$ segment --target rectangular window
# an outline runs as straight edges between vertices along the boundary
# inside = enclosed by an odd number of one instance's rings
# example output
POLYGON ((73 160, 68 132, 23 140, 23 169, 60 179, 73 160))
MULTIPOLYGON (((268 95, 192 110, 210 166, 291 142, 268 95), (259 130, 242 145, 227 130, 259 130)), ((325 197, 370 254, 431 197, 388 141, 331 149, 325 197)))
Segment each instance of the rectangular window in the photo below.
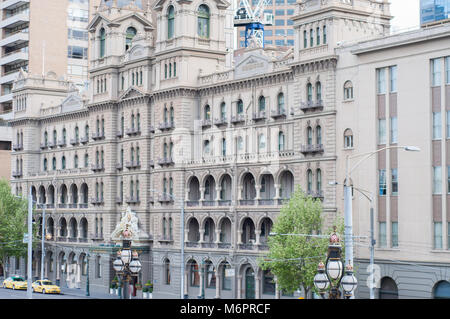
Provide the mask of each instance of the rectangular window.
POLYGON ((280 36, 284 36, 285 34, 285 30, 283 29, 279 29, 275 30, 275 35, 280 36))
POLYGON ((433 112, 433 139, 441 139, 442 137, 442 125, 441 116, 441 112, 433 112))
POLYGON ((432 86, 440 86, 441 84, 441 59, 433 59, 432 61, 431 59, 432 69, 432 86))
POLYGON ((382 247, 386 247, 387 242, 386 241, 386 222, 379 222, 379 246, 382 247))
POLYGON ((433 167, 433 194, 441 194, 442 192, 442 173, 441 166, 436 166, 438 167, 433 167))
POLYGON ((88 49, 83 47, 75 46, 68 46, 68 56, 69 58, 78 59, 87 59, 88 56, 87 51, 88 49))
POLYGON ((446 72, 446 84, 450 84, 450 56, 445 58, 446 72))
POLYGON ((448 222, 447 229, 447 234, 448 240, 447 249, 449 249, 450 251, 450 222, 448 222))
POLYGON ((448 166, 447 169, 448 174, 447 193, 449 193, 450 195, 450 166, 448 166))
POLYGON ((398 141, 398 130, 397 117, 392 117, 390 122, 390 134, 391 144, 396 144, 398 141))
POLYGON ((264 30, 264 35, 267 36, 272 36, 273 35, 273 31, 271 30, 264 30))
POLYGON ((389 68, 390 74, 390 92, 397 92, 397 66, 392 66, 389 68))
POLYGON ((277 0, 275 1, 277 5, 281 5, 279 4, 284 5, 285 4, 285 0, 277 0))
POLYGON ((285 26, 285 20, 280 19, 276 19, 275 22, 275 26, 285 26))
POLYGON ((386 119, 379 119, 378 122, 378 144, 382 145, 386 144, 386 119))
POLYGON ((294 40, 287 40, 287 45, 290 46, 294 46, 294 40))
POLYGON ((377 69, 377 93, 380 94, 385 94, 386 92, 386 88, 385 69, 383 68, 381 69, 377 69))
POLYGON ((382 196, 386 195, 386 170, 382 169, 384 170, 379 170, 379 195, 382 196))
POLYGON ((275 45, 278 46, 285 46, 285 41, 283 40, 275 40, 275 45))
POLYGON ((392 240, 391 246, 394 247, 398 247, 398 222, 392 222, 391 226, 391 242, 392 240))
POLYGON ((275 15, 278 16, 284 16, 285 14, 285 10, 283 9, 279 9, 281 10, 275 10, 275 15))
POLYGON ((392 169, 392 177, 391 184, 392 182, 391 189, 392 195, 398 195, 398 169, 392 169))
POLYGON ((442 249, 442 222, 435 222, 434 225, 434 249, 442 249))
POLYGON ((289 16, 293 15, 294 14, 294 10, 292 9, 287 9, 287 13, 285 13, 289 16))

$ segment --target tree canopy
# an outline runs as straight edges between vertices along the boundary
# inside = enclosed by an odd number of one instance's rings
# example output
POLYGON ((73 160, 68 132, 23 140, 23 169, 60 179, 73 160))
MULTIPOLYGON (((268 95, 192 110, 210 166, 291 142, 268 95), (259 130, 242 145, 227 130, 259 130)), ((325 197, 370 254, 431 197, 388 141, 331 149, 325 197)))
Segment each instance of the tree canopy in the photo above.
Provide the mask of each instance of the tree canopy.
MULTIPOLYGON (((313 279, 317 272, 317 266, 320 261, 325 261, 327 252, 328 242, 328 238, 316 237, 307 235, 317 235, 321 234, 323 226, 322 213, 322 203, 319 199, 315 200, 310 196, 306 196, 299 186, 296 191, 292 194, 289 202, 283 206, 271 232, 276 234, 268 238, 269 252, 267 256, 259 259, 259 263, 262 269, 266 270, 270 270, 273 275, 277 277, 278 287, 286 293, 292 293, 303 286, 306 298, 312 289, 314 289, 313 279)), ((336 225, 336 221, 324 235, 330 234, 332 227, 336 225)), ((343 224, 337 228, 343 230, 343 224)))

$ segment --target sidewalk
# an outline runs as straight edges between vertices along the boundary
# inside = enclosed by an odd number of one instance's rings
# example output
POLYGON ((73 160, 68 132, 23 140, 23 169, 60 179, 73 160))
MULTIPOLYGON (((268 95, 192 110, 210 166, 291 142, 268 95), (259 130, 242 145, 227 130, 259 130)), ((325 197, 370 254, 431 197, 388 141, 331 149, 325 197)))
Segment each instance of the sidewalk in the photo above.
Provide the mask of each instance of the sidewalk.
POLYGON ((119 296, 106 293, 102 293, 91 291, 90 292, 90 296, 86 296, 86 289, 67 288, 61 287, 61 293, 68 296, 72 296, 80 298, 91 299, 119 299, 119 296))

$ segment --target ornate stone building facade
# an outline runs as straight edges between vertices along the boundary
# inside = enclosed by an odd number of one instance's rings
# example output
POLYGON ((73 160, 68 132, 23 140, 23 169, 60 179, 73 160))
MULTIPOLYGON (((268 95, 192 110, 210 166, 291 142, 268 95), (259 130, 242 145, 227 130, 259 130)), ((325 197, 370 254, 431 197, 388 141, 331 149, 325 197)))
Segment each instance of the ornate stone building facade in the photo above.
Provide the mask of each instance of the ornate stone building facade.
POLYGON ((30 189, 36 201, 39 215, 46 206, 46 227, 53 239, 46 241, 47 254, 44 272, 50 278, 81 287, 85 284, 87 256, 89 252, 91 289, 106 290, 113 275, 112 264, 117 248, 109 236, 128 205, 135 212, 142 230, 150 235, 149 241, 139 242, 143 266, 142 281, 153 280, 155 298, 178 298, 182 295, 192 298, 203 295, 207 298, 274 298, 282 295, 272 275, 258 268, 257 260, 267 249, 267 238, 283 203, 298 186, 314 197, 323 200, 325 225, 332 223, 338 215, 336 189, 328 183, 337 179, 336 118, 336 69, 338 61, 335 49, 339 42, 350 39, 358 32, 378 36, 388 31, 390 17, 388 3, 365 0, 353 1, 304 1, 297 5, 294 21, 295 49, 287 52, 272 50, 250 50, 236 60, 233 68, 225 68, 231 51, 227 50, 224 30, 229 22, 229 3, 224 0, 188 1, 158 0, 151 6, 130 1, 104 1, 89 25, 91 47, 89 96, 79 96, 69 83, 49 75, 45 77, 22 73, 14 88, 15 95, 28 93, 29 106, 17 110, 12 124, 16 133, 23 134, 23 149, 13 153, 13 170, 20 173, 13 176, 12 186, 19 195, 30 189), (349 23, 356 25, 354 33, 340 32, 349 23), (320 31, 311 40, 308 32, 312 29, 320 31), (184 244, 184 259, 180 252, 184 244), (185 217, 181 220, 182 207, 185 217))

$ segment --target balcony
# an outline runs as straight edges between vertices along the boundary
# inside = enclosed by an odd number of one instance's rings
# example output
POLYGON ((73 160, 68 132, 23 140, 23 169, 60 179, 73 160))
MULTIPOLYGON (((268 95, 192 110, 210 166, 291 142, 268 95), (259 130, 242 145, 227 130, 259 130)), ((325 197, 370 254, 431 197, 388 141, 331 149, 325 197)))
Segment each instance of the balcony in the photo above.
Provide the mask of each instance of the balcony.
POLYGON ((216 248, 217 246, 217 244, 213 242, 203 242, 202 244, 201 242, 201 247, 204 248, 216 248))
POLYGON ((127 197, 125 201, 127 204, 136 205, 140 203, 140 202, 139 198, 135 197, 127 197))
POLYGON ((49 148, 53 148, 52 149, 57 147, 57 143, 55 142, 48 142, 48 144, 47 144, 49 148))
POLYGON ((212 207, 217 205, 217 202, 214 200, 206 200, 202 201, 202 206, 207 207, 212 207))
POLYGON ((158 165, 162 166, 167 165, 173 165, 174 163, 172 158, 170 157, 168 158, 160 158, 158 161, 158 165))
POLYGON ((116 197, 116 202, 115 200, 116 204, 122 204, 123 203, 123 199, 120 197, 116 197))
POLYGON ((160 195, 158 199, 158 202, 163 203, 168 203, 173 202, 173 200, 170 196, 164 195, 160 195))
POLYGON ((321 109, 323 109, 323 101, 321 100, 317 100, 319 101, 312 101, 302 102, 300 106, 300 109, 304 112, 313 111, 321 109))
POLYGON ((201 124, 202 128, 209 127, 213 124, 212 123, 211 119, 204 119, 201 124))
POLYGON ((58 208, 65 209, 67 208, 67 204, 65 203, 60 203, 59 205, 58 203, 58 208))
POLYGON ((221 249, 231 249, 231 243, 218 243, 218 248, 221 249))
POLYGON ((122 138, 124 134, 123 131, 117 131, 116 136, 118 138, 122 138))
POLYGON ((255 245, 251 243, 247 243, 245 244, 239 244, 238 246, 240 250, 255 250, 255 245))
POLYGON ((0 103, 11 102, 12 102, 13 96, 13 94, 11 93, 7 94, 5 94, 0 96, 0 103))
POLYGON ((74 138, 70 140, 70 144, 74 146, 79 144, 79 139, 78 138, 74 138))
POLYGON ((199 243, 197 242, 187 242, 185 243, 186 247, 193 248, 199 247, 199 243))
POLYGON ((233 124, 237 124, 245 121, 244 115, 242 114, 238 114, 240 115, 232 116, 231 119, 231 123, 233 124))
POLYGON ((23 150, 23 145, 21 144, 13 144, 13 145, 12 147, 14 151, 19 151, 23 150))
MULTIPOLYGON (((25 10, 20 12, 9 17, 4 18, 0 23, 0 28, 6 28, 6 27, 10 29, 30 21, 29 20, 29 10, 25 10)), ((2 7, 6 4, 2 3, 2 7)))
POLYGON ((270 206, 275 204, 275 200, 273 199, 259 199, 258 202, 259 205, 266 206, 270 206))
POLYGON ((43 150, 47 148, 48 148, 48 144, 44 143, 41 143, 40 145, 40 149, 43 150))
POLYGON ((68 207, 74 209, 72 208, 77 208, 78 206, 78 204, 76 203, 70 203, 72 204, 68 204, 68 207))
POLYGON ((219 206, 231 206, 231 200, 219 200, 218 202, 219 206))
POLYGON ((97 132, 92 134, 92 139, 95 140, 100 140, 105 138, 104 132, 97 132))
POLYGON ((310 196, 315 199, 320 199, 322 202, 324 198, 323 194, 323 191, 319 190, 320 191, 315 191, 309 190, 311 191, 307 191, 306 194, 308 196, 310 196))
POLYGON ((155 164, 153 160, 149 160, 148 165, 149 165, 149 169, 156 167, 155 166, 155 164))
POLYGON ((323 144, 310 144, 306 145, 302 145, 301 148, 300 152, 305 155, 310 154, 323 153, 324 151, 324 149, 323 144))
POLYGON ((155 132, 155 127, 153 126, 149 126, 149 130, 147 131, 151 134, 154 134, 155 132))
POLYGON ((173 129, 174 127, 174 123, 172 122, 168 123, 168 122, 164 123, 160 123, 160 126, 159 124, 158 129, 162 131, 167 130, 173 129))
POLYGON ((92 205, 102 205, 104 203, 103 199, 99 198, 91 198, 91 201, 90 201, 92 205))
POLYGON ((4 0, 0 5, 0 9, 2 10, 6 9, 11 10, 23 5, 30 2, 28 1, 30 0, 4 0))
POLYGON ((265 111, 260 111, 262 112, 258 112, 254 114, 253 113, 253 118, 251 118, 255 121, 264 120, 266 119, 266 115, 265 111))
POLYGON ((140 135, 141 133, 141 132, 140 128, 130 128, 126 130, 126 134, 129 136, 131 136, 140 135))
POLYGON ((186 202, 187 207, 195 207, 199 206, 199 200, 190 200, 186 202))
POLYGON ((79 206, 79 208, 88 208, 88 203, 80 203, 79 206))
POLYGON ((223 118, 217 119, 217 117, 214 121, 214 125, 219 126, 227 125, 228 123, 226 119, 227 118, 223 118))
POLYGON ((286 111, 283 109, 279 110, 272 110, 271 115, 272 118, 275 119, 282 118, 286 118, 286 111))
POLYGON ((18 178, 22 177, 22 171, 14 171, 13 170, 12 175, 14 178, 18 178))
POLYGON ((169 243, 173 242, 173 238, 171 238, 171 237, 167 235, 165 236, 160 235, 158 236, 157 237, 157 241, 161 243, 169 243))
POLYGON ((128 169, 133 169, 140 168, 141 166, 140 162, 134 161, 130 162, 126 162, 125 167, 128 169))
POLYGON ((64 140, 59 140, 57 144, 59 147, 65 147, 66 145, 66 141, 64 140))
POLYGON ((123 168, 123 163, 116 163, 116 169, 118 170, 122 170, 123 168))
POLYGON ((12 84, 16 79, 19 73, 19 70, 15 70, 13 71, 5 72, 2 77, 1 75, 0 81, 0 84, 10 83, 12 84))
POLYGON ((91 166, 91 170, 95 172, 103 171, 104 169, 104 168, 103 164, 92 164, 91 166))
POLYGON ((89 137, 87 136, 83 137, 81 137, 80 142, 83 144, 87 144, 89 140, 89 137))
POLYGON ((3 55, 0 59, 0 65, 16 64, 17 63, 21 62, 28 61, 28 47, 26 47, 21 49, 17 50, 4 54, 3 55))
POLYGON ((29 41, 29 33, 27 29, 23 29, 25 30, 20 30, 12 33, 6 34, 2 40, 0 40, 0 45, 1 47, 8 46, 12 47, 29 41))

